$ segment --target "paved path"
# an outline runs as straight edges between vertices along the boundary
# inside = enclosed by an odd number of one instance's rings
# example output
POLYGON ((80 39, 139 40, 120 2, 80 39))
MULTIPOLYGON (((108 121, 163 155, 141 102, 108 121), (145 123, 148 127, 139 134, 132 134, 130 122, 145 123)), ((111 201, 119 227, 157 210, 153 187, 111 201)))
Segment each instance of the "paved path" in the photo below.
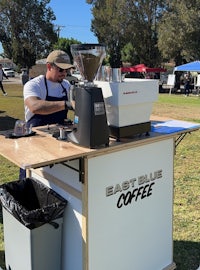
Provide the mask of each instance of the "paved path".
POLYGON ((22 81, 20 76, 18 75, 14 77, 9 77, 8 81, 7 79, 4 79, 3 82, 5 84, 22 84, 22 81))

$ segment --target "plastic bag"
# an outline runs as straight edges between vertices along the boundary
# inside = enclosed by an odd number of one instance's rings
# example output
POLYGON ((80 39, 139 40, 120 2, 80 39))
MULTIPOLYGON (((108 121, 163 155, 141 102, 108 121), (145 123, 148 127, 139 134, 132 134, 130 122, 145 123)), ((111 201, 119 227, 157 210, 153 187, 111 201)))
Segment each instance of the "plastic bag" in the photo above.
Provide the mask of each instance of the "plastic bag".
POLYGON ((0 186, 0 199, 2 204, 4 208, 23 224, 30 229, 38 227, 46 223, 52 223, 52 221, 63 216, 67 201, 59 195, 57 193, 40 182, 32 179, 27 178, 25 179, 12 182, 4 184, 0 186))

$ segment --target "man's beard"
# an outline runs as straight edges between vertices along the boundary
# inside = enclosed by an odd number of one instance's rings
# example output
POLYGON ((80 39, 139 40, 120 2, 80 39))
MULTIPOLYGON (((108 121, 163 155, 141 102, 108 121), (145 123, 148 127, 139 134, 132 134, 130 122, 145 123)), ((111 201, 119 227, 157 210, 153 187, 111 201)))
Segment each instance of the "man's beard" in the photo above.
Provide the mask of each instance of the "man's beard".
POLYGON ((57 82, 60 83, 64 80, 62 79, 58 79, 57 82))

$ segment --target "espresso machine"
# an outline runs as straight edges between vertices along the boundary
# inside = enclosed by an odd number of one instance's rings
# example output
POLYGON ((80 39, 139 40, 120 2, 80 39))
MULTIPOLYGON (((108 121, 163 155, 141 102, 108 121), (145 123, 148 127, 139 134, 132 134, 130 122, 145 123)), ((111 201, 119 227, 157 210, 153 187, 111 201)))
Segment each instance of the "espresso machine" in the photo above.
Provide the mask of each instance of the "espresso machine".
POLYGON ((83 84, 79 84, 74 90, 75 102, 74 125, 74 130, 68 134, 68 140, 72 142, 81 146, 90 148, 107 147, 109 144, 109 129, 108 127, 104 100, 101 88, 96 86, 93 81, 99 69, 106 54, 105 50, 105 46, 100 44, 72 44, 71 47, 71 52, 74 60, 74 64, 76 65, 82 76, 84 81, 83 84))

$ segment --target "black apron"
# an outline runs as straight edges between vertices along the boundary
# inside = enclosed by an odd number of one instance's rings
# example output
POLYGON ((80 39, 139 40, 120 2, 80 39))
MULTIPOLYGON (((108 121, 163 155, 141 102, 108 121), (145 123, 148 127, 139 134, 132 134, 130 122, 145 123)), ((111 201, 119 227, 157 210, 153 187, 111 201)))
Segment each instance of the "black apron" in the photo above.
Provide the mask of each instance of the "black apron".
MULTIPOLYGON (((61 111, 47 115, 43 115, 37 114, 33 115, 33 117, 27 122, 27 126, 33 125, 31 126, 35 127, 38 126, 42 126, 50 124, 64 124, 64 119, 66 119, 68 110, 63 110, 61 111)), ((44 77, 44 79, 46 90, 46 99, 44 100, 51 101, 58 101, 67 100, 68 102, 68 98, 67 91, 61 83, 61 87, 63 88, 63 93, 66 95, 61 98, 53 97, 52 97, 48 95, 48 89, 46 77, 44 77)), ((20 168, 19 176, 19 180, 25 179, 26 177, 26 170, 20 168)))
MULTIPOLYGON (((59 124, 63 125, 64 123, 64 119, 66 119, 68 110, 64 110, 60 111, 46 115, 36 114, 31 117, 27 123, 28 126, 32 125, 33 127, 40 126, 48 125, 53 124, 59 124)), ((51 101, 60 101, 64 100, 68 101, 68 98, 67 91, 61 83, 61 87, 63 88, 63 93, 66 95, 62 97, 61 98, 49 96, 48 91, 48 89, 47 80, 45 76, 44 79, 46 90, 46 99, 44 100, 51 101)))

